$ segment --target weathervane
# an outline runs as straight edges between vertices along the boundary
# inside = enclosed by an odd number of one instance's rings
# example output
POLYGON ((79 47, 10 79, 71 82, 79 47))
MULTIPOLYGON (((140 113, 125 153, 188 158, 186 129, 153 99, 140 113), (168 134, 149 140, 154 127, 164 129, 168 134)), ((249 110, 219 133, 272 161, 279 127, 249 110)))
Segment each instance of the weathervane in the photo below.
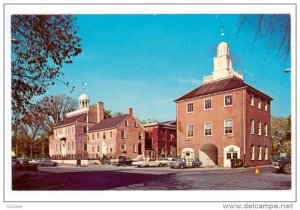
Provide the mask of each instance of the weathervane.
POLYGON ((87 86, 87 84, 88 83, 84 82, 83 81, 82 86, 85 94, 85 90, 87 86))
POLYGON ((221 30, 221 37, 225 36, 224 29, 224 27, 222 27, 221 30))

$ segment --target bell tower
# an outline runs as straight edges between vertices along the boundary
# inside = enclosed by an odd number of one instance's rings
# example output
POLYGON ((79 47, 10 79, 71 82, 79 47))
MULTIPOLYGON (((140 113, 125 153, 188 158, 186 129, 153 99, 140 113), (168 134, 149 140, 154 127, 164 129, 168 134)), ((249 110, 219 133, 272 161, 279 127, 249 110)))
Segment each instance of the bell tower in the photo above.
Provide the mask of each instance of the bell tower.
POLYGON ((231 58, 229 54, 229 48, 227 43, 223 42, 222 42, 218 45, 217 50, 217 55, 218 56, 214 57, 214 65, 213 76, 214 80, 223 78, 228 76, 233 69, 232 68, 232 63, 231 58))

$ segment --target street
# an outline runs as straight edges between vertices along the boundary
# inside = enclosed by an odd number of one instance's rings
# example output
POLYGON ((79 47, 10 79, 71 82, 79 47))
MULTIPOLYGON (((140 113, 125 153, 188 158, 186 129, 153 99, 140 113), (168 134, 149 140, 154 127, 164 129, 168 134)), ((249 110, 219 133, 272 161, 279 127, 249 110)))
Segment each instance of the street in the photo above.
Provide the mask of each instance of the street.
POLYGON ((39 167, 39 174, 22 183, 13 183, 13 190, 43 190, 47 191, 52 190, 287 190, 291 189, 291 176, 275 172, 275 170, 269 166, 261 167, 259 174, 255 174, 255 168, 238 168, 234 169, 226 168, 201 168, 179 169, 170 169, 169 167, 151 168, 137 168, 129 166, 121 167, 107 165, 107 166, 92 165, 84 167, 78 167, 61 165, 57 167, 39 167))

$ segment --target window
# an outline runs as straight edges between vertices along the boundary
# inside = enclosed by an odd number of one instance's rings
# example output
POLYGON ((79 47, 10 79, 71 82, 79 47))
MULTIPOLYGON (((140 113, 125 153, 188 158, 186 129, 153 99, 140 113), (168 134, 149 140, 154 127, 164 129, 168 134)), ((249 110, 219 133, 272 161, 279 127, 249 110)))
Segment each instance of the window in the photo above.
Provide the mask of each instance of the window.
POLYGON ((121 144, 121 150, 126 150, 126 145, 125 144, 121 144))
POLYGON ((231 153, 227 153, 226 156, 227 156, 227 160, 230 160, 231 158, 231 153))
POLYGON ((74 150, 74 142, 72 142, 72 150, 74 150))
POLYGON ((262 150, 261 146, 258 146, 258 160, 262 160, 262 150))
POLYGON ((86 134, 87 132, 87 127, 85 125, 83 128, 83 133, 86 134))
POLYGON ((212 106, 211 99, 206 99, 204 102, 204 109, 207 110, 211 109, 212 106))
POLYGON ((141 140, 142 140, 142 132, 138 132, 138 139, 141 140))
POLYGON ((136 153, 137 151, 137 146, 135 145, 133 145, 133 152, 136 153))
POLYGON ((187 126, 187 137, 189 138, 193 137, 193 125, 191 124, 187 126))
POLYGON ((100 152, 100 146, 97 146, 97 152, 100 152))
POLYGON ((254 160, 255 158, 255 147, 253 144, 251 147, 251 160, 254 160))
POLYGON ((264 106, 264 110, 267 111, 268 111, 268 105, 267 101, 265 101, 264 106))
POLYGON ((262 122, 258 121, 258 135, 261 135, 261 123, 262 122))
POLYGON ((127 138, 126 137, 125 131, 121 131, 121 138, 123 139, 127 138))
POLYGON ((233 133, 232 124, 232 120, 225 120, 224 123, 224 133, 227 134, 232 134, 233 133))
POLYGON ((187 106, 187 113, 189 113, 193 112, 193 103, 188 103, 187 106))
POLYGON ((252 94, 250 94, 250 105, 253 106, 254 106, 254 95, 252 94))
POLYGON ((108 132, 110 133, 110 140, 112 137, 112 133, 113 135, 112 131, 108 132))
POLYGON ((264 129, 264 135, 267 136, 268 136, 268 126, 265 122, 264 129))
POLYGON ((268 148, 269 147, 265 146, 265 158, 263 159, 268 160, 268 148))
POLYGON ((70 149, 70 142, 68 142, 67 147, 68 152, 70 149))
POLYGON ((97 133, 97 139, 99 140, 100 139, 100 135, 98 131, 97 133))
POLYGON ((261 109, 261 100, 262 99, 258 98, 258 108, 261 109))
POLYGON ((67 130, 67 134, 70 134, 70 127, 68 127, 67 130))
POLYGON ((255 126, 254 128, 255 124, 254 126, 254 121, 255 120, 251 119, 251 123, 250 127, 251 125, 250 130, 251 134, 255 134, 255 126))
POLYGON ((72 129, 72 133, 74 133, 75 126, 73 126, 72 129))
POLYGON ((128 128, 129 124, 128 120, 127 119, 125 122, 125 126, 127 126, 128 128))
POLYGON ((137 122, 135 121, 134 123, 134 127, 137 128, 138 126, 137 127, 137 122))
POLYGON ((227 95, 223 98, 225 99, 224 102, 225 106, 231 106, 232 104, 232 95, 227 95))
POLYGON ((92 147, 92 151, 94 154, 94 147, 92 147))
POLYGON ((106 132, 103 132, 103 139, 106 139, 106 132))
POLYGON ((84 151, 87 151, 87 144, 85 142, 84 147, 84 151))
POLYGON ((111 154, 113 151, 113 146, 111 144, 109 146, 111 154))
POLYGON ((93 141, 94 139, 94 133, 92 133, 91 138, 93 141))
POLYGON ((211 136, 212 134, 212 123, 210 122, 205 122, 204 125, 204 135, 207 136, 211 136))

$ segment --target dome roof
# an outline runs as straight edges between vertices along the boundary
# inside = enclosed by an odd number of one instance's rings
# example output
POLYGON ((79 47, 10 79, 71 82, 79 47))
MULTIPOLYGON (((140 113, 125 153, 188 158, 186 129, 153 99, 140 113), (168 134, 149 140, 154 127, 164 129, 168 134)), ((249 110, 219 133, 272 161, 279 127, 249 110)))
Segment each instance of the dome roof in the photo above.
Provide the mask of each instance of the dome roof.
POLYGON ((84 93, 80 95, 79 100, 80 101, 88 101, 89 99, 89 97, 84 93))

